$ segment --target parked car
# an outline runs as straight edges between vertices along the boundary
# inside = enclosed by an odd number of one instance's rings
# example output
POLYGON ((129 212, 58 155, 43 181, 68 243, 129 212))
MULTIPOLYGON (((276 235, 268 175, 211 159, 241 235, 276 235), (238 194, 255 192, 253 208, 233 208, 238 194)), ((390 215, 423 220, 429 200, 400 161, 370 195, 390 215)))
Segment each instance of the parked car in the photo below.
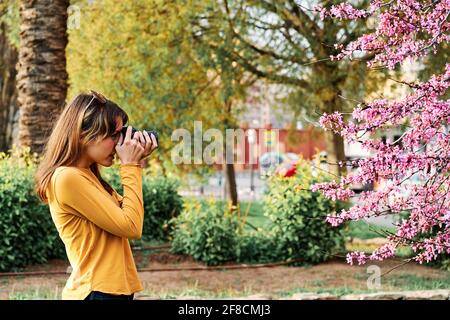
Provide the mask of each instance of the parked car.
POLYGON ((278 166, 275 171, 278 175, 285 177, 290 177, 295 175, 297 167, 296 166, 299 159, 298 155, 294 153, 285 153, 287 154, 283 154, 283 162, 279 165, 278 166))
POLYGON ((259 160, 260 176, 262 178, 266 178, 274 174, 276 170, 277 167, 282 163, 283 163, 284 159, 282 154, 273 152, 270 152, 262 154, 259 160))
POLYGON ((298 155, 294 153, 280 153, 270 152, 262 155, 259 160, 260 166, 260 177, 264 179, 275 174, 282 176, 287 177, 295 175, 296 171, 296 164, 299 159, 298 155))

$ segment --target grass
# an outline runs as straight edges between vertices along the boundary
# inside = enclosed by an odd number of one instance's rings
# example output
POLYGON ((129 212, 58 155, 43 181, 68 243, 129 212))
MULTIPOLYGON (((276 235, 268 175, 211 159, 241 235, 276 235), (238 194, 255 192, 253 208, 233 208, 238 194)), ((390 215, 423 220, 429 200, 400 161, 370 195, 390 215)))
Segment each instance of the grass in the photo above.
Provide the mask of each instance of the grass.
POLYGON ((414 274, 403 273, 405 274, 398 274, 387 276, 385 281, 388 285, 401 290, 409 291, 420 290, 427 290, 450 289, 450 273, 445 277, 440 278, 424 277, 419 277, 414 274))
MULTIPOLYGON (((375 250, 381 246, 378 244, 368 244, 352 243, 348 242, 345 244, 345 248, 347 252, 352 252, 357 251, 364 252, 369 254, 373 252, 375 250)), ((408 258, 413 257, 414 253, 410 247, 402 246, 401 246, 396 249, 395 256, 399 258, 408 258)))
POLYGON ((295 288, 290 290, 284 291, 278 291, 274 293, 274 296, 280 299, 285 299, 290 297, 298 293, 313 293, 315 294, 328 293, 334 296, 338 296, 338 297, 351 294, 355 294, 372 293, 377 291, 371 290, 360 290, 347 287, 331 288, 323 288, 312 287, 308 288, 295 288))
POLYGON ((274 292, 274 295, 282 299, 289 297, 297 293, 314 293, 318 294, 323 293, 328 293, 334 296, 340 296, 352 294, 362 294, 391 291, 408 291, 450 289, 450 273, 445 277, 438 278, 426 277, 420 277, 414 274, 406 273, 402 273, 400 274, 392 274, 384 276, 381 280, 381 289, 368 289, 366 283, 368 275, 356 274, 354 278, 362 282, 356 287, 350 287, 346 286, 340 287, 324 287, 324 283, 320 281, 315 281, 308 287, 294 288, 290 290, 274 292))
MULTIPOLYGON (((147 296, 159 299, 175 299, 179 297, 188 297, 193 296, 208 299, 222 299, 234 297, 246 297, 255 293, 249 288, 242 291, 238 291, 232 288, 215 291, 204 290, 199 288, 195 285, 194 286, 178 290, 170 290, 156 291, 147 289, 137 294, 136 296, 147 296)), ((61 294, 60 289, 58 292, 47 289, 41 289, 37 288, 32 290, 9 293, 9 300, 61 300, 61 294)))
POLYGON ((235 297, 247 297, 255 293, 250 288, 246 288, 242 291, 238 291, 232 288, 214 291, 200 289, 195 284, 193 287, 181 289, 181 290, 170 290, 161 291, 149 290, 147 289, 138 294, 141 296, 148 296, 160 299, 173 299, 187 297, 193 297, 191 296, 207 299, 223 299, 235 297))
MULTIPOLYGON (((408 291, 450 289, 450 273, 446 276, 437 278, 433 277, 421 277, 407 272, 405 273, 391 274, 384 276, 381 280, 381 289, 367 289, 366 282, 368 275, 355 274, 354 279, 358 280, 358 285, 352 287, 348 286, 336 287, 326 287, 326 279, 313 281, 304 287, 293 288, 288 290, 279 290, 272 292, 256 292, 250 287, 246 287, 241 291, 231 288, 227 288, 219 290, 205 290, 198 287, 198 283, 194 282, 191 286, 178 290, 161 290, 157 291, 150 289, 146 289, 138 294, 138 296, 146 296, 158 299, 171 299, 193 297, 197 297, 207 299, 220 299, 246 297, 257 294, 268 295, 280 299, 286 299, 297 293, 313 293, 317 294, 326 293, 339 297, 344 295, 355 294, 362 294, 391 291, 408 291)), ((33 290, 18 292, 11 292, 8 299, 15 300, 50 300, 61 299, 61 287, 58 287, 53 290, 39 287, 33 290)))
POLYGON ((396 230, 391 227, 384 227, 368 223, 364 221, 350 221, 344 228, 344 234, 348 237, 352 238, 356 238, 365 240, 370 239, 382 237, 385 231, 392 232, 396 230))
POLYGON ((259 201, 254 201, 252 202, 242 202, 240 206, 241 208, 241 216, 243 217, 247 216, 247 222, 251 225, 257 228, 268 229, 271 223, 270 219, 263 215, 263 203, 259 201))
POLYGON ((390 291, 406 291, 427 290, 450 289, 450 274, 446 277, 438 278, 424 277, 420 277, 414 274, 404 273, 399 274, 393 274, 383 277, 381 281, 381 289, 368 289, 366 283, 368 275, 355 274, 355 278, 361 282, 355 287, 346 286, 340 287, 326 287, 326 281, 320 280, 316 280, 310 283, 309 286, 295 288, 288 290, 280 290, 268 293, 256 292, 246 287, 244 291, 237 291, 233 289, 228 289, 217 291, 209 291, 200 289, 195 285, 192 287, 181 290, 158 292, 150 290, 146 290, 141 294, 161 299, 174 299, 178 297, 184 297, 193 296, 203 298, 216 299, 236 297, 245 297, 256 294, 270 295, 275 298, 281 299, 285 299, 290 297, 297 293, 312 293, 316 294, 327 293, 337 297, 353 294, 363 294, 390 291))
MULTIPOLYGON (((427 290, 450 289, 450 272, 445 276, 437 277, 423 276, 419 276, 415 274, 402 271, 404 272, 396 272, 384 275, 381 279, 381 283, 385 290, 411 291, 420 290, 427 290)), ((358 273, 353 276, 354 279, 365 282, 368 278, 369 274, 362 273, 358 273)))
POLYGON ((12 300, 61 300, 61 295, 62 287, 55 287, 54 291, 47 288, 42 288, 38 287, 34 289, 27 291, 20 291, 16 292, 13 290, 9 294, 9 299, 12 300))

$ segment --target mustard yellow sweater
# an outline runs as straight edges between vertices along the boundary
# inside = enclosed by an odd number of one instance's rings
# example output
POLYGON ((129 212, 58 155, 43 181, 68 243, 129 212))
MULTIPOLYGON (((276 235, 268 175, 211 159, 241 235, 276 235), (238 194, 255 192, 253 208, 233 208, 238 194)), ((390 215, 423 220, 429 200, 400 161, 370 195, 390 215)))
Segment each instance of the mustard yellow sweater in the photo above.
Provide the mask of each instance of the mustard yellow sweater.
POLYGON ((135 165, 122 165, 120 171, 124 192, 123 198, 115 191, 112 196, 107 192, 92 172, 88 169, 73 167, 60 167, 55 170, 48 188, 47 193, 51 215, 61 238, 65 245, 67 255, 72 268, 72 272, 62 293, 62 299, 84 299, 92 291, 98 291, 114 294, 130 294, 143 290, 139 279, 128 239, 136 239, 141 237, 144 217, 142 185, 142 168, 135 165))

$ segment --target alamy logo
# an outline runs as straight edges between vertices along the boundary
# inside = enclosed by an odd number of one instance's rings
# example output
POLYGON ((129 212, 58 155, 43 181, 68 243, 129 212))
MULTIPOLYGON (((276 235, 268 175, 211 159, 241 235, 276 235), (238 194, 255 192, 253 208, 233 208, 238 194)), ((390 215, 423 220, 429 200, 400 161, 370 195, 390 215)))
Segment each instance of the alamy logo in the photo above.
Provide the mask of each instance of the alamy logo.
POLYGON ((262 154, 270 152, 280 154, 279 132, 275 129, 246 129, 226 129, 225 132, 215 128, 209 128, 203 132, 202 121, 195 121, 194 124, 193 136, 189 130, 182 128, 174 130, 171 136, 171 140, 179 143, 171 149, 171 158, 174 164, 205 164, 209 165, 216 164, 256 164, 259 158, 262 154))
POLYGON ((374 289, 380 289, 381 287, 381 270, 379 266, 375 265, 369 265, 367 269, 367 274, 373 274, 369 276, 367 280, 367 287, 369 290, 374 289))

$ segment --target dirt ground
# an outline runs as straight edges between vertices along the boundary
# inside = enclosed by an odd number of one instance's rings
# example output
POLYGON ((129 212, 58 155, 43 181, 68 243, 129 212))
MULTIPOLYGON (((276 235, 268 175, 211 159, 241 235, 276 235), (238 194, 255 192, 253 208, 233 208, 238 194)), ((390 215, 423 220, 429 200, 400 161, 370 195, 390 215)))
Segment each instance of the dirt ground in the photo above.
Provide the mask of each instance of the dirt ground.
MULTIPOLYGON (((370 275, 366 266, 349 266, 342 260, 336 260, 314 266, 304 267, 281 266, 260 268, 227 270, 165 271, 139 272, 145 290, 137 295, 149 297, 174 298, 179 295, 199 295, 217 297, 235 297, 262 294, 278 297, 283 297, 299 291, 336 290, 358 290, 367 291, 367 280, 370 275)), ((0 299, 34 299, 38 298, 51 299, 59 299, 61 291, 69 274, 54 275, 23 277, 0 277, 0 299)), ((389 279, 397 277, 424 281, 444 279, 448 279, 449 273, 441 270, 412 263, 394 269, 388 274, 382 277, 381 284, 383 291, 397 289, 390 284, 389 279)), ((149 268, 156 269, 198 267, 203 265, 194 261, 189 257, 176 256, 166 252, 149 254, 137 254, 136 261, 138 268, 149 268)), ((60 260, 52 260, 48 264, 28 267, 26 271, 65 271, 68 265, 66 261, 60 260)), ((379 266, 382 274, 401 264, 403 261, 396 259, 374 264, 379 266)))

